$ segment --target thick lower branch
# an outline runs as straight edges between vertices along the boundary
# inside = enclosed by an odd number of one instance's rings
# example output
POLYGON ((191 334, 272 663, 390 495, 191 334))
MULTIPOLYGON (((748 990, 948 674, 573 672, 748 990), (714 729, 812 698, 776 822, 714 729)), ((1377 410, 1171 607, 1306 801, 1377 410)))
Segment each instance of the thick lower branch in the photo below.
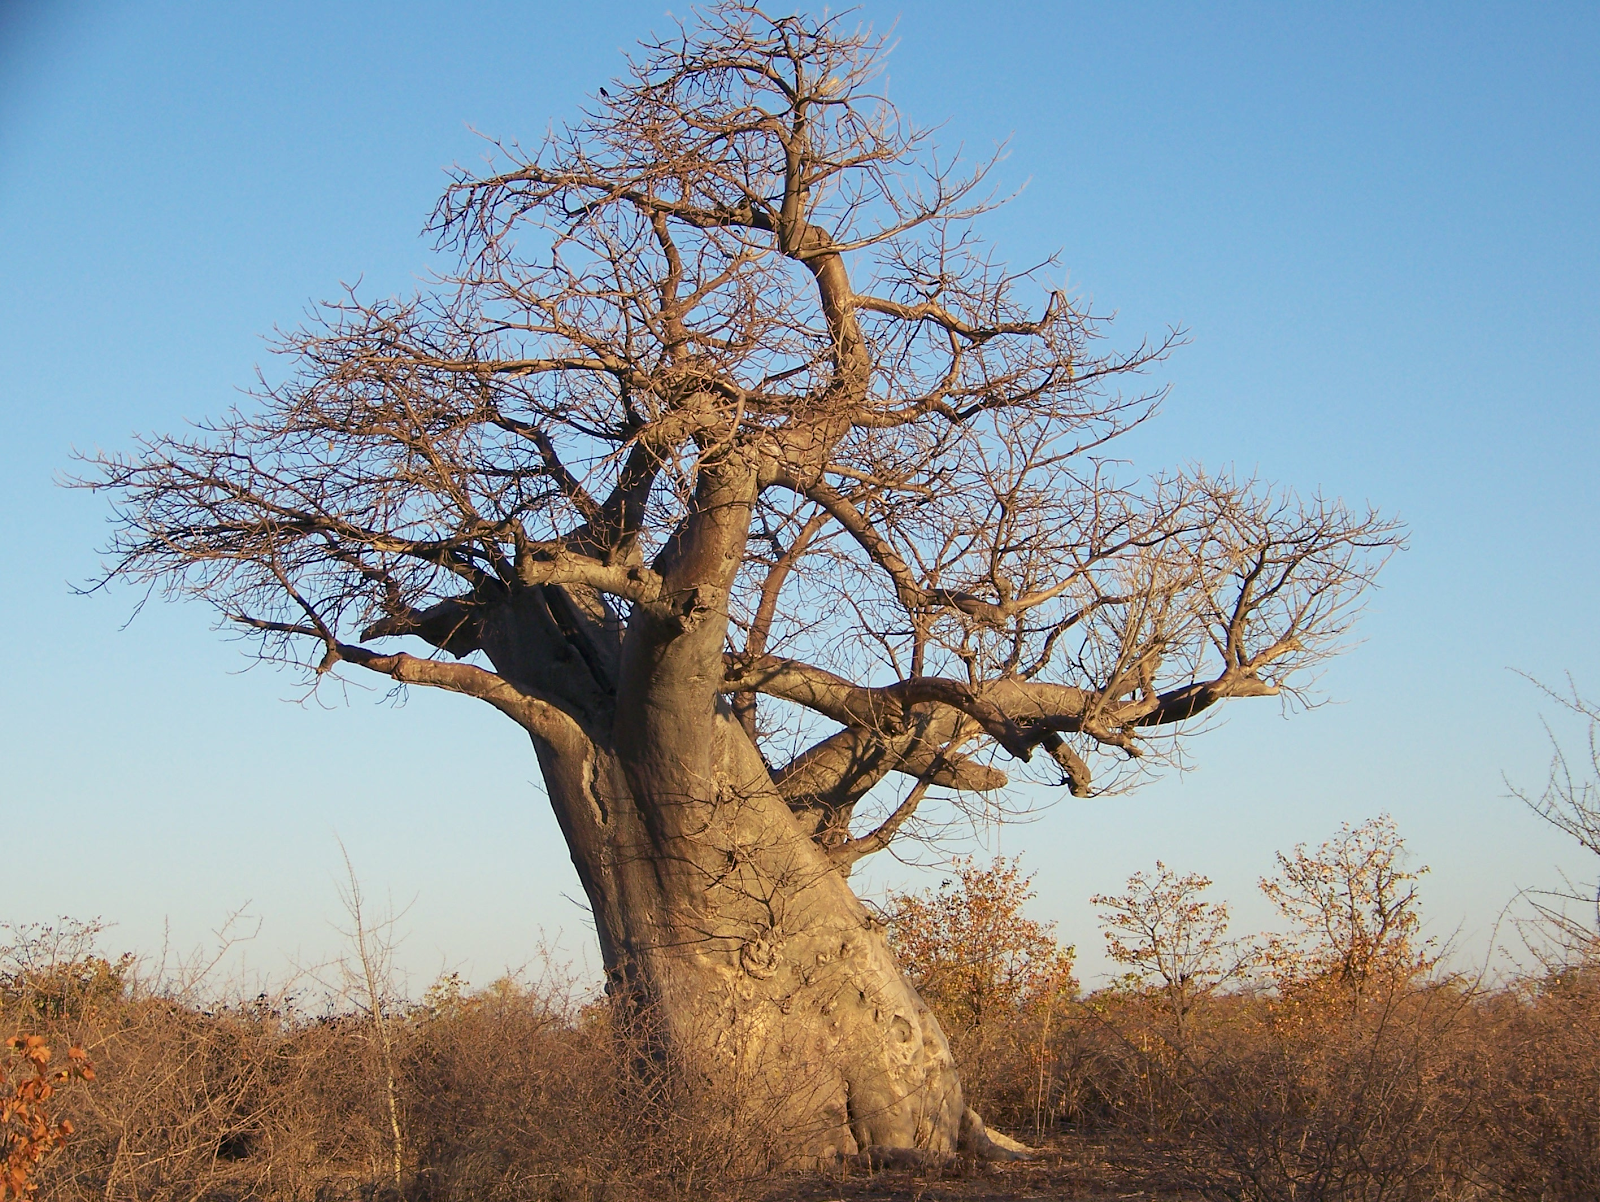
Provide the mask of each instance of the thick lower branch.
POLYGON ((933 770, 932 785, 982 793, 1004 787, 1007 781, 1005 773, 952 751, 941 755, 937 748, 957 738, 966 716, 947 707, 916 707, 909 730, 893 734, 860 726, 849 726, 812 746, 773 774, 775 785, 793 808, 835 810, 851 806, 893 771, 917 777, 933 770))
MULTIPOLYGON (((800 773, 816 771, 824 778, 836 762, 840 781, 853 767, 847 757, 874 751, 864 736, 847 733, 857 729, 882 740, 913 735, 917 707, 947 708, 969 718, 1016 759, 1029 760, 1034 749, 1043 746, 1062 768, 1075 795, 1087 795, 1090 776, 1087 763, 1060 738, 1061 733, 1082 733, 1104 745, 1136 755, 1135 728, 1179 723, 1228 698, 1277 695, 1278 687, 1257 677, 1252 669, 1231 668, 1213 680, 1189 684, 1160 694, 1116 700, 1087 689, 1009 677, 974 685, 939 677, 915 677, 885 686, 861 686, 820 668, 791 659, 728 655, 724 691, 764 693, 796 703, 846 726, 831 749, 826 741, 800 757, 780 775, 796 782, 785 791, 796 795, 809 786, 800 773)), ((897 767, 884 767, 878 778, 897 767)))
POLYGON ((389 677, 400 683, 428 686, 478 698, 504 713, 531 733, 548 741, 557 741, 581 731, 576 722, 553 703, 516 686, 502 677, 473 665, 418 658, 405 653, 383 654, 358 645, 339 643, 334 648, 337 658, 389 677))
POLYGON ((910 707, 927 704, 950 706, 973 719, 1012 755, 1025 760, 1049 730, 1078 730, 1095 696, 1086 690, 1006 678, 977 687, 940 677, 916 677, 883 687, 859 686, 825 670, 790 659, 768 657, 729 657, 729 675, 724 690, 760 692, 790 700, 843 724, 893 732, 906 730, 910 707))

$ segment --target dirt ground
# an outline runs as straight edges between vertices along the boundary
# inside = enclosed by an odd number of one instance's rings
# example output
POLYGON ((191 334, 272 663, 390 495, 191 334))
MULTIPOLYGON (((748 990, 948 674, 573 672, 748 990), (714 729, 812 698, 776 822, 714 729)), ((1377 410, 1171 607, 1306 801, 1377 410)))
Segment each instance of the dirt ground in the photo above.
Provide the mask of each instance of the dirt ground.
POLYGON ((962 1160, 916 1169, 850 1169, 834 1174, 812 1174, 787 1178, 760 1194, 761 1202, 1019 1202, 1026 1199, 1048 1199, 1072 1202, 1190 1202, 1199 1195, 1156 1188, 1130 1161, 1131 1149, 1115 1149, 1087 1142, 1057 1140, 1047 1143, 1033 1159, 1008 1163, 978 1163, 962 1160))

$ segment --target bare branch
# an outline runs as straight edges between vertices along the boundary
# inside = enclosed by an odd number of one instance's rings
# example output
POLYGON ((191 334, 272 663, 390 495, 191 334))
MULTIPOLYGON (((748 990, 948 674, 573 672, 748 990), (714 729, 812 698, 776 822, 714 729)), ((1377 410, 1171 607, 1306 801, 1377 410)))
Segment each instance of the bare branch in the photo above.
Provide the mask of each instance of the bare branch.
POLYGON ((340 643, 335 648, 338 659, 386 676, 402 684, 428 686, 476 698, 489 704, 535 735, 552 742, 574 730, 577 724, 556 705, 521 688, 493 673, 469 664, 452 664, 417 658, 404 653, 382 654, 361 646, 340 643))
POLYGON ((1055 260, 1013 268, 978 236, 994 159, 952 160, 889 103, 880 86, 884 38, 836 18, 771 18, 750 3, 727 2, 643 47, 613 89, 530 151, 499 143, 489 170, 451 178, 431 224, 454 264, 417 296, 374 301, 350 291, 280 338, 282 370, 249 403, 194 432, 90 460, 91 486, 112 492, 117 520, 105 574, 207 601, 258 642, 260 655, 317 673, 343 657, 396 678, 458 667, 361 650, 360 640, 414 637, 454 658, 485 656, 497 697, 525 718, 532 694, 625 741, 682 740, 674 770, 710 778, 711 739, 685 732, 717 711, 724 694, 792 807, 841 817, 897 773, 956 790, 994 791, 1006 779, 984 757, 1005 753, 1080 794, 1175 757, 1194 721, 1230 698, 1300 695, 1309 669, 1338 648, 1398 531, 1375 513, 1198 470, 1124 480, 1109 448, 1157 411, 1164 389, 1142 378, 1185 338, 1174 329, 1107 350, 1108 322, 1065 292, 1055 260))

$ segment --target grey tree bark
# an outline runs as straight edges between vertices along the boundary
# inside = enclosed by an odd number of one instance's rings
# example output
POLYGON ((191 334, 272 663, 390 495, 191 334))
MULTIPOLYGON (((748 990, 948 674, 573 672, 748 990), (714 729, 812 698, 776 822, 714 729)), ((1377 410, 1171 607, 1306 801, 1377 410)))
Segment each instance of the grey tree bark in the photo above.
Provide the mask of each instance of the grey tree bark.
MULTIPOLYGON (((875 1148, 915 1149, 936 1155, 956 1152, 965 1130, 969 1149, 991 1155, 1001 1151, 966 1114, 957 1069, 938 1021, 898 969, 881 928, 849 888, 841 868, 779 792, 765 761, 723 695, 724 605, 685 619, 638 608, 626 631, 598 593, 546 585, 483 619, 481 643, 501 677, 568 700, 560 719, 544 711, 530 729, 549 797, 592 910, 610 985, 647 1024, 660 1024, 663 1052, 674 1070, 694 1074, 790 1144, 796 1160, 818 1162, 875 1148)), ((744 522, 712 523, 710 534, 741 540, 744 522)), ((741 555, 716 557, 734 571, 741 555)), ((697 589, 712 584, 697 570, 697 589)))
POLYGON ((964 1111, 958 1073, 938 1022, 896 967, 882 932, 773 788, 748 738, 724 707, 708 737, 710 777, 663 806, 640 808, 629 780, 634 774, 616 750, 575 736, 567 747, 539 746, 545 778, 594 913, 608 971, 634 1004, 665 1025, 672 1060, 728 1097, 742 1097, 754 1117, 791 1139, 798 1157, 819 1160, 872 1147, 918 1148, 936 1153, 956 1151, 964 1111))

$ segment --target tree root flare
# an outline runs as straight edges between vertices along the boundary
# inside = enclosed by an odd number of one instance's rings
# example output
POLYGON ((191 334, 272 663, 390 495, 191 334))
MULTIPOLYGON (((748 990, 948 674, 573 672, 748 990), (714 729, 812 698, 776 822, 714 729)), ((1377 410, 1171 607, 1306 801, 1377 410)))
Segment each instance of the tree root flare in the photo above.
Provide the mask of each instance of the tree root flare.
POLYGON ((1002 1133, 989 1129, 979 1115, 969 1107, 964 1111, 957 1153, 943 1152, 920 1148, 883 1145, 873 1145, 843 1159, 853 1167, 872 1171, 887 1170, 915 1170, 943 1165, 963 1156, 979 1161, 1004 1162, 1032 1159, 1039 1152, 1002 1133))

